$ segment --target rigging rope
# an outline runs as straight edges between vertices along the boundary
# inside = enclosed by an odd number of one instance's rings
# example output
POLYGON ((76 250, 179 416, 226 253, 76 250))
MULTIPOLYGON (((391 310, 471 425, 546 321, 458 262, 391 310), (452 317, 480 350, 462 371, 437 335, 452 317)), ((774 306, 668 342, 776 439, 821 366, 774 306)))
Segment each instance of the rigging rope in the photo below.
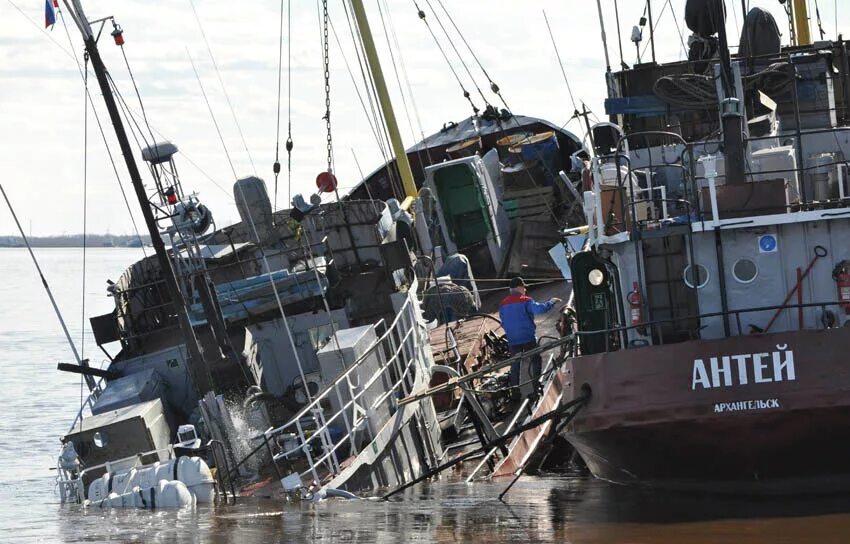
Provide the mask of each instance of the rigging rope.
MULTIPOLYGON (((88 153, 88 97, 89 93, 88 80, 88 68, 89 56, 86 50, 84 56, 84 126, 83 149, 83 177, 82 181, 83 189, 83 210, 82 270, 81 293, 81 318, 80 341, 80 356, 85 361, 85 342, 86 298, 87 222, 87 179, 88 153)), ((84 377, 81 373, 80 378, 80 430, 82 430, 84 395, 84 377)))
POLYGON ((492 79, 475 53, 459 28, 445 6, 443 5, 442 0, 436 0, 448 18, 450 22, 468 50, 478 66, 488 81, 491 91, 501 98, 499 86, 492 79))
POLYGON ((481 70, 490 85, 490 90, 501 100, 502 96, 499 92, 499 87, 490 75, 478 59, 478 55, 476 55, 466 38, 460 30, 449 12, 443 4, 442 0, 437 0, 452 25, 463 43, 469 51, 469 53, 475 61, 475 62, 481 70))
MULTIPOLYGON (((330 27, 341 56, 354 88, 371 131, 378 145, 379 151, 386 164, 387 160, 387 155, 384 146, 367 108, 361 92, 359 88, 347 58, 344 53, 339 39, 332 21, 330 21, 330 27)), ((361 179, 363 179, 362 170, 361 173, 361 179)))
POLYGON ((622 70, 627 70, 628 67, 624 60, 624 56, 622 46, 622 37, 619 14, 618 0, 614 0, 614 6, 616 29, 618 41, 618 45, 620 61, 620 65, 622 70))
MULTIPOLYGON (((307 385, 306 376, 287 320, 278 288, 271 274, 272 269, 262 245, 262 241, 257 230, 252 216, 248 213, 248 224, 255 239, 264 267, 269 276, 269 282, 275 297, 275 300, 286 330, 288 339, 293 351, 295 359, 304 388, 308 401, 312 401, 312 396, 307 385)), ((200 87, 205 102, 225 152, 229 164, 235 179, 236 173, 213 111, 191 55, 187 48, 187 54, 200 87)), ((241 184, 237 184, 239 196, 247 206, 248 200, 241 184)))
POLYGON ((0 192, 12 216, 13 220, 30 255, 32 261, 36 269, 42 284, 46 292, 70 347, 78 365, 83 366, 82 360, 63 317, 59 309, 51 289, 48 284, 32 248, 5 190, 0 183, 0 192))
MULTIPOLYGON (((141 130, 135 117, 134 112, 127 103, 108 71, 107 76, 110 82, 110 87, 117 98, 117 102, 124 120, 130 128, 130 132, 133 136, 137 147, 141 150, 142 148, 135 130, 141 130)), ((191 158, 185 151, 181 151, 182 157, 191 165, 200 172, 203 176, 228 197, 231 202, 236 203, 232 193, 224 188, 191 158)), ((168 140, 168 138, 159 131, 152 127, 155 133, 161 138, 168 140)))
MULTIPOLYGON (((284 0, 281 0, 280 7, 279 38, 279 55, 277 85, 276 131, 275 158, 273 165, 274 181, 274 193, 273 210, 278 210, 278 179, 281 168, 279 160, 280 127, 282 84, 283 35, 284 15, 284 0)), ((291 57, 287 67, 290 74, 291 72, 291 57)), ((290 0, 286 0, 287 12, 290 6, 290 0)), ((291 33, 288 36, 288 43, 291 43, 291 33)), ((291 121, 290 123, 290 135, 291 133, 291 121)), ((290 162, 290 173, 291 171, 291 160, 290 162)))
MULTIPOLYGON (((569 82, 565 70, 550 24, 545 10, 543 10, 543 14, 546 25, 556 56, 561 72, 567 88, 570 99, 574 109, 573 115, 569 120, 577 119, 580 114, 569 82)), ((588 137, 586 130, 581 123, 578 124, 582 127, 582 131, 584 135, 583 139, 588 137)))
POLYGON ((815 8, 816 20, 821 40, 824 40, 826 34, 823 28, 820 14, 819 9, 818 1, 815 0, 815 8))
MULTIPOLYGON (((395 47, 398 51, 399 63, 401 68, 401 72, 405 83, 419 131, 422 141, 426 138, 416 102, 414 92, 408 76, 401 47, 395 30, 395 26, 392 17, 392 13, 386 0, 381 0, 384 5, 384 9, 387 14, 387 18, 395 47)), ((432 161, 429 150, 426 146, 425 151, 430 164, 432 161)))
MULTIPOLYGON (((688 50, 685 44, 685 41, 677 18, 674 9, 670 0, 668 0, 668 4, 670 8, 672 18, 673 18, 676 29, 680 39, 685 58, 689 57, 688 56, 688 50)), ((732 10, 734 14, 734 4, 732 10)), ((738 34, 740 35, 740 31, 738 34)))
POLYGON ((679 35, 682 48, 684 51, 686 59, 688 54, 678 22, 675 18, 673 11, 672 5, 670 0, 667 0, 663 6, 661 11, 659 14, 651 24, 650 40, 648 40, 641 53, 641 57, 645 56, 647 50, 652 43, 654 34, 658 27, 660 20, 667 8, 669 6, 673 15, 674 21, 679 35))
MULTIPOLYGON (((83 172, 82 187, 83 191, 82 200, 83 231, 82 250, 82 282, 81 289, 82 293, 81 300, 81 327, 80 350, 81 357, 85 358, 85 322, 86 274, 87 242, 87 184, 88 150, 88 95, 89 91, 88 82, 88 66, 89 56, 87 50, 84 54, 84 124, 83 147, 83 172)), ((83 379, 81 374, 81 393, 83 379)))
MULTIPOLYGON (((107 138, 99 116, 88 87, 87 79, 88 75, 88 67, 84 70, 76 53, 73 42, 64 17, 63 11, 60 9, 57 11, 73 54, 69 52, 69 56, 74 60, 81 78, 84 82, 85 92, 88 101, 91 105, 91 110, 93 115, 106 150, 113 171, 133 227, 133 230, 140 244, 144 257, 147 257, 147 253, 127 196, 119 173, 107 138)), ((61 50, 65 51, 60 44, 51 38, 51 39, 61 50)), ((88 55, 86 52, 84 56, 88 62, 88 55)))
POLYGON ((472 74, 450 35, 446 29, 436 11, 429 0, 424 0, 430 9, 442 31, 459 60, 465 71, 469 77, 478 93, 487 107, 491 105, 478 85, 476 80, 472 74))
POLYGON ((189 0, 196 21, 215 71, 223 93, 232 116, 241 140, 255 176, 257 172, 253 159, 248 147, 247 143, 236 114, 228 92, 226 88, 218 66, 200 19, 194 4, 194 0, 189 0))
POLYGON ((206 104, 218 136, 223 148, 227 160, 234 178, 235 179, 238 177, 232 160, 218 123, 212 109, 192 56, 187 47, 186 52, 191 64, 192 68, 206 104))
POLYGON ((402 201, 404 192, 401 188, 401 183, 397 176, 395 168, 388 164, 391 160, 390 146, 390 140, 384 120, 383 111, 376 105, 378 101, 376 88, 373 79, 367 76, 368 66, 368 61, 360 52, 364 47, 359 28, 353 21, 353 14, 349 11, 347 2, 343 2, 345 14, 361 75, 375 123, 381 138, 379 145, 387 151, 381 151, 386 165, 386 170, 389 180, 389 184, 394 196, 402 201))
MULTIPOLYGON (((147 118, 146 111, 133 73, 130 67, 123 44, 119 44, 120 49, 137 98, 139 103, 145 125, 151 137, 151 141, 149 145, 155 145, 156 141, 147 118)), ((117 31, 119 28, 113 20, 113 26, 117 31)), ((142 137, 145 142, 146 140, 143 135, 142 137)))
MULTIPOLYGON (((124 60, 133 83, 136 94, 142 107, 142 115, 145 121, 146 126, 151 136, 154 141, 149 143, 145 137, 133 111, 120 92, 117 85, 109 72, 106 74, 113 92, 118 99, 118 104, 121 109, 125 120, 130 127, 130 132, 132 133, 137 146, 141 150, 142 148, 138 138, 141 137, 146 146, 152 145, 155 142, 154 131, 163 139, 168 139, 162 133, 155 129, 148 123, 140 95, 128 63, 126 55, 124 55, 124 60), (135 129, 139 132, 138 136, 135 132, 135 129)), ((181 154, 186 160, 220 190, 228 196, 231 201, 235 202, 231 193, 225 189, 218 183, 205 171, 184 152, 181 154)), ((123 54, 123 45, 121 48, 123 54)))
MULTIPOLYGON (((478 59, 471 47, 452 19, 452 24, 475 59, 490 84, 491 91, 498 96, 508 114, 510 119, 513 119, 517 126, 520 127, 520 123, 513 114, 511 109, 504 98, 498 85, 494 82, 478 59)), ((542 153, 536 148, 532 148, 532 151, 544 167, 548 174, 554 177, 558 176, 556 172, 552 172, 550 167, 543 161, 542 153)), ((554 223, 560 224, 558 217, 550 203, 547 199, 544 203, 548 212, 554 223)), ((541 186, 534 178, 529 169, 524 170, 528 178, 535 187, 541 186)), ((501 120, 497 119, 503 133, 508 129, 501 124, 501 120)), ((441 3, 442 7, 451 20, 451 16, 446 9, 441 3)), ((425 19, 421 13, 419 17, 425 19)), ((414 0, 415 5, 417 0, 414 0)))
POLYGON ((287 50, 288 54, 287 77, 287 90, 288 94, 287 103, 288 134, 286 144, 288 173, 287 182, 287 206, 291 206, 292 170, 292 151, 294 147, 294 143, 292 137, 291 92, 292 88, 291 81, 292 66, 291 43, 292 34, 291 27, 291 0, 287 0, 287 33, 288 37, 287 50))
POLYGON ((424 11, 420 9, 416 0, 413 0, 414 5, 417 10, 419 18, 424 22, 438 49, 445 60, 458 84, 462 91, 464 98, 467 99, 476 117, 480 110, 473 102, 470 94, 463 84, 455 69, 438 39, 426 17, 426 15, 424 11))
MULTIPOLYGON (((390 41, 390 35, 384 15, 384 10, 386 10, 389 17, 389 9, 384 0, 378 0, 377 4, 387 46, 390 56, 391 62, 401 98, 406 117, 413 141, 417 140, 415 131, 406 98, 404 88, 402 85, 392 45, 390 41)), ((417 150, 417 155, 420 165, 424 166, 422 159, 422 150, 420 146, 417 150)), ((396 38, 396 46, 399 50, 399 61, 402 62, 401 57, 401 51, 396 38)), ((419 126, 423 141, 425 138, 424 133, 420 122, 419 126)), ((407 87, 408 93, 412 92, 408 81, 407 87)), ((416 113, 417 121, 419 118, 418 111, 416 113)), ((391 34, 395 37, 394 28, 391 34)), ((405 79, 407 77, 405 72, 405 79)), ((411 101, 413 100, 411 95, 411 101)))

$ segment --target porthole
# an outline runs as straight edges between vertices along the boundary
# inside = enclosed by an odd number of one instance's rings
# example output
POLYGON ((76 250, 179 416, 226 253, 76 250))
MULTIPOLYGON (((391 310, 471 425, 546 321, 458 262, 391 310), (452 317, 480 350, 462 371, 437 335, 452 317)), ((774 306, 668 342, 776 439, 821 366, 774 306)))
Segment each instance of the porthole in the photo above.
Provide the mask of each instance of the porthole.
POLYGON ((758 268, 755 262, 746 258, 742 258, 735 262, 732 268, 732 275, 739 283, 748 284, 754 281, 758 275, 758 268))
POLYGON ((688 287, 695 288, 702 288, 709 282, 709 272, 703 265, 697 264, 695 265, 688 265, 685 269, 683 275, 683 280, 688 287))

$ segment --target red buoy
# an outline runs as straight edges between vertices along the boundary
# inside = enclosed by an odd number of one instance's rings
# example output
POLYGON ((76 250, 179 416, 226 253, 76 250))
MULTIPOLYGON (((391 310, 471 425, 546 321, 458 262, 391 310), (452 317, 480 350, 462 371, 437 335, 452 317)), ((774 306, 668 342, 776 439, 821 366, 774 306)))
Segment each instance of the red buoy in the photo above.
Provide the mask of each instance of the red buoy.
POLYGON ((316 185, 320 192, 330 193, 334 191, 337 187, 337 180, 335 176, 330 172, 324 171, 319 174, 316 179, 316 185))

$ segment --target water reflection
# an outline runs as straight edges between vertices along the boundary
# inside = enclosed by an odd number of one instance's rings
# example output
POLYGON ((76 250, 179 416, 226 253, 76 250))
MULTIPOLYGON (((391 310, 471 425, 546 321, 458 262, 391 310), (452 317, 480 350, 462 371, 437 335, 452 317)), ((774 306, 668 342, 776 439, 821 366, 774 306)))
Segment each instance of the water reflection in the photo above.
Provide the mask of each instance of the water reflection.
POLYGON ((480 482, 470 486, 460 481, 442 481, 416 487, 397 500, 329 501, 318 504, 285 504, 264 500, 246 500, 236 505, 177 512, 103 511, 60 508, 60 539, 69 542, 96 542, 108 540, 147 542, 238 542, 247 544, 273 542, 350 542, 354 543, 437 542, 468 542, 492 544, 514 542, 553 542, 577 544, 618 542, 641 543, 680 543, 737 542, 745 544, 799 542, 846 542, 850 536, 850 503, 843 496, 800 499, 734 499, 727 497, 658 493, 610 485, 582 476, 570 476, 521 479, 502 503, 496 498, 507 482, 480 482))
MULTIPOLYGON (((87 510, 73 506, 60 507, 50 467, 54 466, 61 435, 79 406, 80 378, 57 372, 55 361, 69 361, 70 354, 24 250, 0 250, 0 277, 15 279, 0 284, 4 312, 0 312, 0 366, 3 370, 4 415, 0 423, 0 543, 36 542, 255 543, 316 541, 320 542, 385 543, 464 542, 490 544, 511 542, 699 544, 721 542, 757 544, 850 542, 850 501, 847 496, 794 499, 732 499, 728 497, 663 494, 614 486, 579 475, 520 479, 501 504, 497 499, 507 482, 481 482, 471 485, 448 478, 408 490, 398 501, 331 501, 320 504, 283 504, 272 501, 243 501, 236 505, 180 511, 87 510)), ((39 259, 77 338, 80 333, 80 313, 79 276, 81 269, 78 250, 38 250, 39 259)), ((87 314, 96 315, 110 311, 114 302, 105 296, 103 278, 117 276, 127 264, 142 256, 140 250, 91 250, 88 272, 87 314)), ((95 345, 90 335, 85 346, 95 345)))

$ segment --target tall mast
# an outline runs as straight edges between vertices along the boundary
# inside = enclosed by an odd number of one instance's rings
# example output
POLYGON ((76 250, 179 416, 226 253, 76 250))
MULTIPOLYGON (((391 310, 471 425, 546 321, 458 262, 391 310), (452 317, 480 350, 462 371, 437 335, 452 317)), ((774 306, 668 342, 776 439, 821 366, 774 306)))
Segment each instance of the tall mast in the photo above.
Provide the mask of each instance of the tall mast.
POLYGON ((170 297, 189 353, 188 369, 198 395, 202 396, 212 389, 212 380, 204 359, 202 350, 190 321, 178 283, 168 254, 162 239, 145 190, 138 167, 107 77, 107 72, 97 47, 96 39, 79 0, 64 0, 66 7, 80 30, 108 112, 138 200, 161 270, 170 297))
POLYGON ((406 209, 417 196, 417 190, 408 158, 402 142, 396 118, 394 113, 376 49, 362 0, 351 0, 351 3, 369 67, 375 86, 388 133, 395 156, 397 166, 407 198, 402 206, 406 209))
POLYGON ((797 45, 810 45, 812 42, 808 17, 806 0, 793 0, 792 6, 793 8, 793 19, 795 28, 795 32, 797 40, 797 45))

